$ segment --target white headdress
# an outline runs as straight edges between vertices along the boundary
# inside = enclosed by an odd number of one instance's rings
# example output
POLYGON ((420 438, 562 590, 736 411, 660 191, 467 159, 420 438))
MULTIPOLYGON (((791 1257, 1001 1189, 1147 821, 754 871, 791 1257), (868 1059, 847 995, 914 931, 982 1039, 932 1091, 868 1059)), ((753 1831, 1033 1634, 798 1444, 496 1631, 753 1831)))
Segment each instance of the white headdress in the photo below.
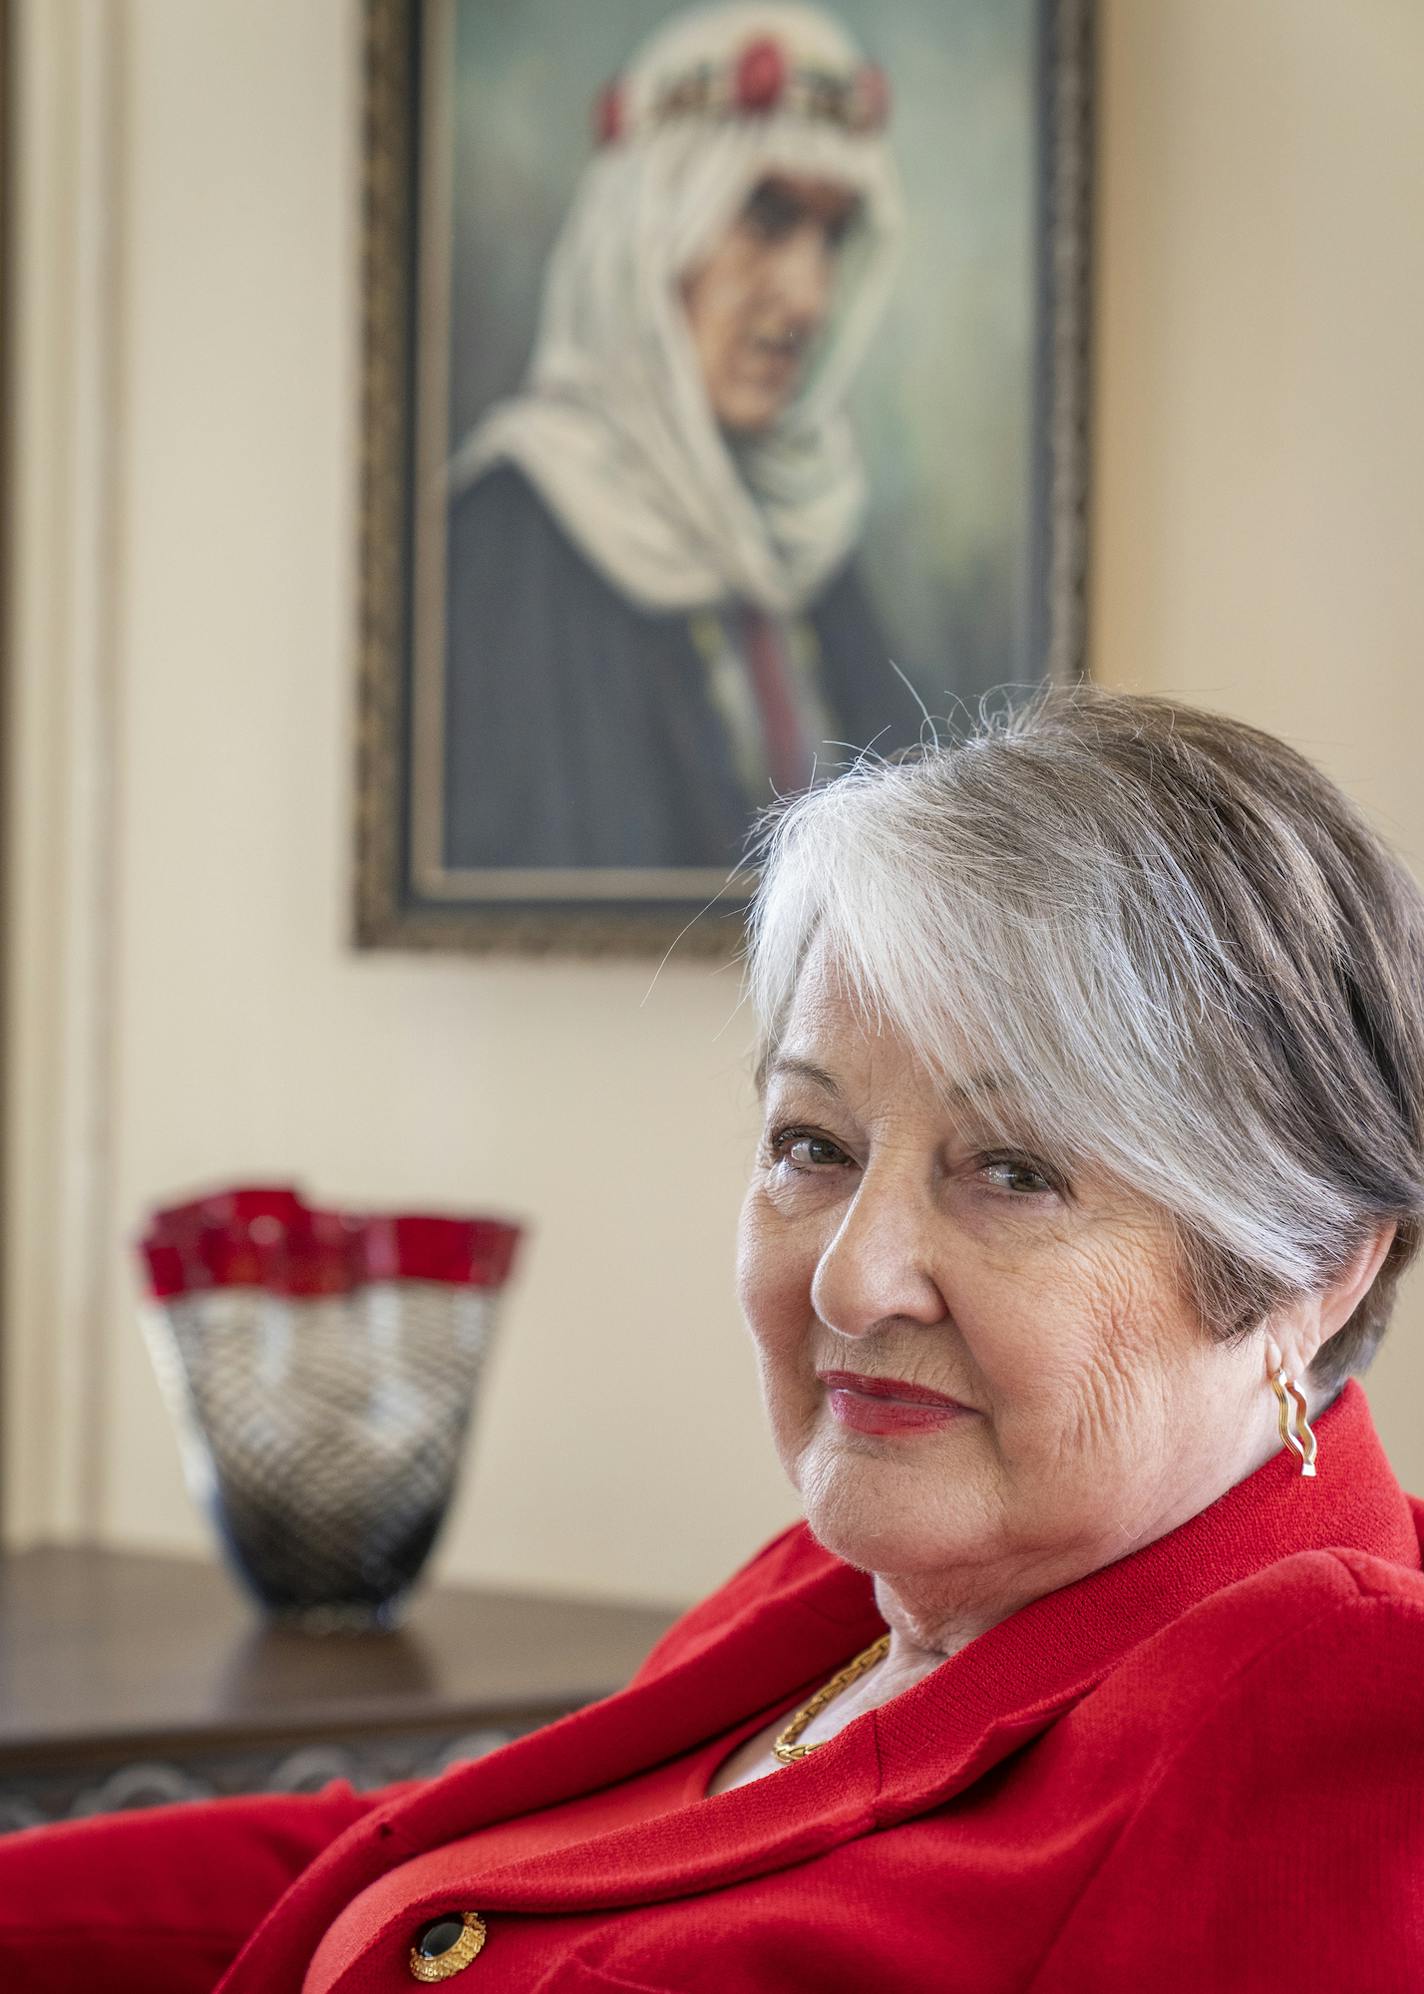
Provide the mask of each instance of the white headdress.
POLYGON ((898 180, 882 134, 883 84, 839 25, 811 5, 740 1, 681 13, 648 39, 604 101, 604 143, 589 164, 550 260, 536 344, 522 393, 494 406, 458 447, 451 464, 452 496, 500 461, 518 464, 578 547, 623 593, 650 611, 679 611, 739 598, 775 615, 799 611, 842 562, 857 538, 864 502, 863 473, 842 403, 884 305, 900 223, 898 180), (842 183, 860 195, 862 217, 812 369, 795 399, 765 434, 730 447, 713 416, 681 305, 678 285, 726 230, 760 179, 778 172, 842 183))

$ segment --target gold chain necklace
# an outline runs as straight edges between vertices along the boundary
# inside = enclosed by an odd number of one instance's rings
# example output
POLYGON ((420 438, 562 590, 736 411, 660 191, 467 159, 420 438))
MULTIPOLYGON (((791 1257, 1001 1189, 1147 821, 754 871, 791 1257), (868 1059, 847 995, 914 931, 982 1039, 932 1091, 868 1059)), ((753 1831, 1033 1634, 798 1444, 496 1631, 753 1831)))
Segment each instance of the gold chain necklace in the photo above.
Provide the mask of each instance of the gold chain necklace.
POLYGON ((788 1766, 803 1759, 820 1746, 797 1744, 797 1740, 814 1718, 837 1696, 886 1656, 890 1643, 890 1634, 886 1633, 843 1668, 795 1714, 773 1744, 773 1754, 782 1765, 788 1766))

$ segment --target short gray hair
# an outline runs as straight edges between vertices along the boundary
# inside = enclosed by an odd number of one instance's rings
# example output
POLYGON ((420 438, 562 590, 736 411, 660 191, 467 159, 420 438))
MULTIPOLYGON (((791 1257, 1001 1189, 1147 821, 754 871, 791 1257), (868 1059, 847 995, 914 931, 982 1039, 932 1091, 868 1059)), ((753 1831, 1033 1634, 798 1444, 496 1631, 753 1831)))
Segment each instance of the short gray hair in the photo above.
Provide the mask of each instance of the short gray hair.
POLYGON ((749 987, 768 1051, 776 1045, 808 948, 820 938, 867 1016, 910 1039, 933 1071, 965 1088, 965 1044, 997 1083, 980 1107, 1021 1127, 1062 1164, 1091 1162, 1155 1201, 1175 1222, 1186 1280, 1204 1321, 1220 1337, 1242 1335, 1292 1296, 1323 1289, 1385 1220, 1399 1232, 1369 1292, 1313 1363, 1310 1382, 1327 1395, 1367 1365, 1386 1326, 1398 1276, 1416 1251, 1424 1212, 1424 895, 1354 806, 1325 776, 1283 742, 1243 724, 1174 702, 1081 689, 1052 691, 955 739, 889 762, 873 758, 769 813, 757 846, 762 875, 749 930, 749 987))

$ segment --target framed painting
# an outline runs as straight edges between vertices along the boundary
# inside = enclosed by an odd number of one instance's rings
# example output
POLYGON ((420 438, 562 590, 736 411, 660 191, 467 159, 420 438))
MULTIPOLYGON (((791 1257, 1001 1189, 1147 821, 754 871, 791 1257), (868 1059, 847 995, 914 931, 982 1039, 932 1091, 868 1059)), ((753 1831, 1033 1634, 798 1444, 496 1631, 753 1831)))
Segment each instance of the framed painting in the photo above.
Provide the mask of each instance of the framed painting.
POLYGON ((930 722, 1080 671, 1083 639, 1091 0, 713 0, 368 0, 357 935, 364 945, 601 950, 735 949, 748 890, 747 837, 765 807, 865 753, 888 755, 915 743, 930 722))

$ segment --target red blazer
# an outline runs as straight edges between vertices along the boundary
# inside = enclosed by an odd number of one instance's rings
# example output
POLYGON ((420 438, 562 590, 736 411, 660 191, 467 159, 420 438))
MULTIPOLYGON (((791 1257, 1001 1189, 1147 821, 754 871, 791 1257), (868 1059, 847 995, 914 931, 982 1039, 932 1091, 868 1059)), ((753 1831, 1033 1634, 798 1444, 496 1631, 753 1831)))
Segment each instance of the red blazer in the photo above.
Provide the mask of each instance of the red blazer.
MULTIPOLYGON (((1424 1988, 1424 1508, 1400 1493, 1375 1436, 1362 1390, 1353 1383, 1319 1422, 1320 1478, 1304 1481, 1284 1453, 1168 1538, 1019 1612, 795 1767, 675 1813, 520 1863, 481 1868, 475 1843, 458 1892, 416 1898, 367 1937, 336 1984, 340 1994, 404 1994, 415 1932, 451 1909, 480 1911, 490 1939, 459 1980, 461 1994, 780 1994, 1187 1994, 1419 1994, 1424 1988)), ((880 1630, 869 1583, 793 1529, 670 1631, 626 1691, 435 1781, 383 1795, 237 1801, 24 1835, 0 1846, 0 1987, 47 1994, 199 1994, 251 1931, 221 1994, 298 1994, 316 1943, 343 1906, 393 1865, 479 1828, 624 1778, 814 1689, 880 1630)))

